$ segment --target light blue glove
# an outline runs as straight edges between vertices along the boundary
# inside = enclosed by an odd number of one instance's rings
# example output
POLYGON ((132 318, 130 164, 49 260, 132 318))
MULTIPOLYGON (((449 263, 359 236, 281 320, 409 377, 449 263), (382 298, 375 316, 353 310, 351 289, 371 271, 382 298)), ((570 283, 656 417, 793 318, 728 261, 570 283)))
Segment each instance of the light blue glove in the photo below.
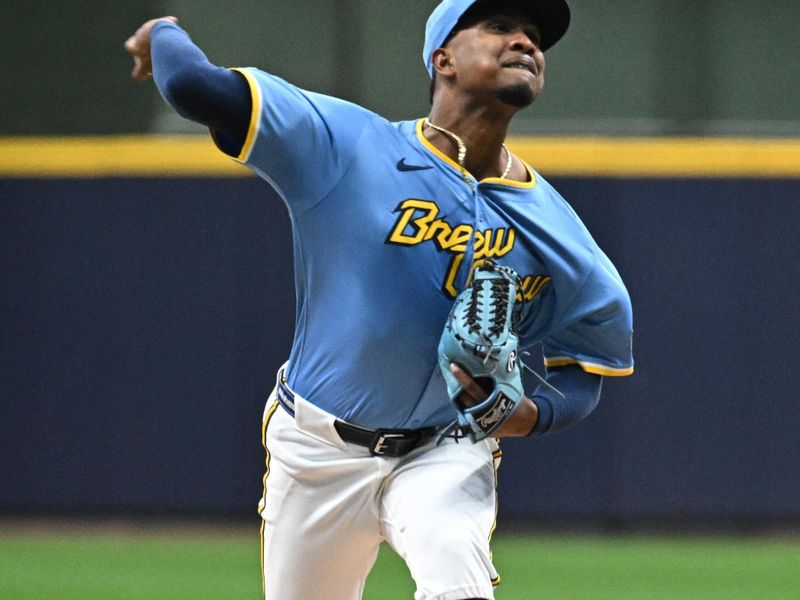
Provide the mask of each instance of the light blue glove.
POLYGON ((476 269, 472 284, 458 295, 446 323, 438 348, 439 366, 446 382, 450 399, 457 411, 457 419, 444 430, 441 437, 469 437, 473 443, 483 440, 501 427, 519 405, 524 397, 518 353, 518 336, 514 330, 513 316, 519 278, 513 269, 487 261, 476 269), (456 363, 484 388, 491 391, 484 401, 474 407, 465 407, 459 401, 462 388, 450 370, 450 363, 456 363))

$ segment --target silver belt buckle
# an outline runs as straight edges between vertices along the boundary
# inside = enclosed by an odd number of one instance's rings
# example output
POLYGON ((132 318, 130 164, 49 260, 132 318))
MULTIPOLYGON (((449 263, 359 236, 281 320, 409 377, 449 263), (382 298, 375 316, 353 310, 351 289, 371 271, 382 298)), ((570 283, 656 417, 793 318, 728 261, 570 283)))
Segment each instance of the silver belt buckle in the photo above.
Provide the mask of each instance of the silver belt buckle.
POLYGON ((370 450, 371 454, 378 456, 381 456, 385 454, 385 449, 387 446, 386 442, 390 439, 397 438, 404 438, 406 434, 398 433, 381 433, 377 438, 373 446, 370 450))

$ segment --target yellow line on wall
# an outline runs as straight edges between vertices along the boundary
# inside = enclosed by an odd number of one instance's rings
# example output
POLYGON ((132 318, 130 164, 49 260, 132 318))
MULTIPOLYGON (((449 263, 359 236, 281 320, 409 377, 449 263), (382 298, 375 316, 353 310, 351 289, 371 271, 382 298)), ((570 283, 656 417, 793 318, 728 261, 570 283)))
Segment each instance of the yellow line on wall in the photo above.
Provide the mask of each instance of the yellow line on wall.
POLYGON ((248 169, 225 157, 214 145, 209 136, 148 136, 68 137, 38 138, 34 137, 0 138, 0 176, 49 177, 159 176, 165 177, 200 176, 245 176, 249 174, 248 169))
MULTIPOLYGON (((650 178, 673 177, 733 177, 800 178, 800 139, 688 138, 628 138, 516 137, 509 141, 510 150, 546 176, 593 176, 650 178)), ((40 137, 0 138, 0 177, 90 177, 125 176, 185 177, 189 176, 232 177, 246 176, 251 172, 219 152, 207 136, 110 136, 106 137, 40 137)))
POLYGON ((510 148, 545 174, 580 176, 666 177, 776 177, 800 178, 800 140, 720 138, 517 138, 508 144, 510 148))

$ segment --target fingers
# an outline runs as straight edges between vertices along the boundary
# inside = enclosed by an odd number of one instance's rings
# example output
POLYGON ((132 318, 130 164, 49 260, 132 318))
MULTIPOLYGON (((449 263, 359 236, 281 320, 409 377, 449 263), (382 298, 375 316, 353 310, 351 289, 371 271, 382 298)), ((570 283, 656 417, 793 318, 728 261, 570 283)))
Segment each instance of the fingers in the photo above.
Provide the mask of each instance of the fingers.
POLYGON ((131 76, 134 80, 141 81, 148 78, 151 74, 150 61, 149 32, 147 36, 141 35, 142 27, 135 34, 127 39, 124 45, 125 50, 132 56, 134 63, 131 76))
POLYGON ((138 81, 144 80, 148 78, 152 75, 152 66, 150 54, 150 34, 153 26, 160 21, 168 21, 176 24, 178 20, 174 15, 161 18, 155 19, 146 22, 131 36, 124 42, 124 48, 133 58, 134 62, 134 66, 131 72, 131 77, 138 81))
POLYGON ((145 61, 137 57, 134 57, 134 66, 131 73, 131 76, 134 80, 141 81, 145 80, 152 76, 152 66, 149 60, 145 61))
POLYGON ((459 400, 467 407, 477 405, 488 397, 487 393, 461 368, 456 363, 451 363, 450 368, 451 372, 456 379, 463 390, 459 400))

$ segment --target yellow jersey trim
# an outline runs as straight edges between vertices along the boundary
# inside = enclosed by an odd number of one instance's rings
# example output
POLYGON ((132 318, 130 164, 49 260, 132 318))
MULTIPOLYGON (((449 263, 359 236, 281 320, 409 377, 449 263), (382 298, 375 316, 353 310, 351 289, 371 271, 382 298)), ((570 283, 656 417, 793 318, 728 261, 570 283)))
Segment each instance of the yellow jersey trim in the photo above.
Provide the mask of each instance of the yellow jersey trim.
POLYGON ((249 158, 257 137, 260 123, 262 104, 262 100, 260 87, 254 76, 249 72, 243 69, 237 68, 232 69, 244 76, 250 89, 252 103, 250 121, 246 138, 239 155, 234 159, 244 164, 249 158))
POLYGON ((607 376, 628 376, 634 374, 634 367, 622 368, 614 368, 599 364, 585 361, 581 361, 571 357, 556 357, 554 358, 544 358, 544 364, 548 367, 557 367, 578 364, 585 372, 607 376))
MULTIPOLYGON (((427 139, 424 135, 423 130, 425 119, 422 118, 417 121, 416 128, 416 133, 419 140, 425 148, 454 169, 461 175, 462 172, 475 181, 479 181, 465 168, 462 168, 459 164, 440 150, 427 139)), ((534 172, 526 162, 522 161, 530 177, 530 181, 522 182, 497 177, 485 178, 478 183, 496 184, 507 185, 512 187, 527 188, 533 188, 536 184, 536 178, 534 172)))
POLYGON ((454 169, 459 173, 464 173, 476 181, 477 180, 469 171, 462 167, 430 142, 423 134, 424 118, 420 118, 417 122, 416 129, 416 133, 419 140, 425 148, 454 169))
MULTIPOLYGON (((800 139, 687 138, 556 138, 510 137, 507 144, 515 156, 547 177, 691 178, 775 178, 800 179, 800 139)), ((248 159, 257 135, 261 111, 261 90, 248 77, 253 97, 253 112, 247 138, 239 157, 231 160, 203 135, 133 135, 77 137, 0 137, 0 177, 38 178, 43 177, 97 178, 106 177, 230 177, 253 176, 252 172, 237 163, 248 159)), ((458 165, 434 148, 423 136, 420 140, 426 148, 460 172, 458 165)), ((522 183, 503 181, 509 185, 522 183)))
POLYGON ((514 157, 515 159, 520 161, 528 172, 530 179, 529 181, 524 182, 500 178, 487 178, 481 181, 481 183, 492 184, 497 184, 526 189, 534 188, 537 182, 535 173, 529 164, 515 156, 514 157))

